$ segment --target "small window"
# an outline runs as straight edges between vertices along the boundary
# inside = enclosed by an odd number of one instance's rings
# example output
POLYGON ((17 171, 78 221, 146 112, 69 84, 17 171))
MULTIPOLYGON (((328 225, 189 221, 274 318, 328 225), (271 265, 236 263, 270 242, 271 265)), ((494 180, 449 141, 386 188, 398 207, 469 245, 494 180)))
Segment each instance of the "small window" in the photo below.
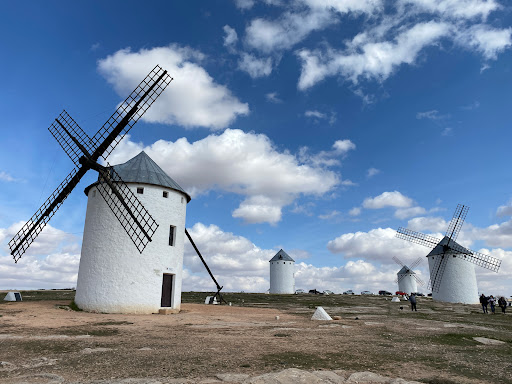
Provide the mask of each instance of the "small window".
POLYGON ((182 196, 181 198, 181 203, 185 202, 184 201, 184 198, 182 196))
POLYGON ((168 198, 168 192, 167 191, 163 191, 163 196, 164 198, 168 198))
POLYGON ((92 197, 96 197, 96 190, 93 190, 92 195, 92 197))
POLYGON ((137 187, 137 193, 139 194, 143 194, 144 192, 144 188, 142 187, 137 187))
POLYGON ((174 246, 175 244, 175 239, 176 227, 171 225, 170 227, 169 236, 169 246, 174 246))

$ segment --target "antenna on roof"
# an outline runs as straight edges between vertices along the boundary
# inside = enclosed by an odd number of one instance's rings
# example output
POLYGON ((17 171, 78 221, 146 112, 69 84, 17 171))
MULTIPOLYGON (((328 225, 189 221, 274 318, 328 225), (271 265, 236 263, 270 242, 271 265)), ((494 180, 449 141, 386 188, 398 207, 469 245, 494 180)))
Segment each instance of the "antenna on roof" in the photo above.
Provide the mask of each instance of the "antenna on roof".
POLYGON ((105 160, 128 132, 166 88, 173 79, 168 74, 166 70, 157 65, 124 101, 91 139, 64 109, 49 129, 52 134, 76 166, 33 216, 25 224, 9 243, 10 252, 16 263, 40 233, 81 179, 90 169, 97 170, 99 183, 98 190, 125 230, 141 254, 158 227, 156 222, 111 166, 104 167, 97 163, 100 156, 105 160))

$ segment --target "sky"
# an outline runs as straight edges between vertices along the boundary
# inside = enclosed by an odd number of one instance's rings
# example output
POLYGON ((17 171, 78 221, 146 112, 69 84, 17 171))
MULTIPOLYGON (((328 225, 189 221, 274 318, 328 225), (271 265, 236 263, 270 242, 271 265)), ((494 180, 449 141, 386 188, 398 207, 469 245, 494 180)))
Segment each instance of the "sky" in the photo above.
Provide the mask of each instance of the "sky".
MULTIPOLYGON (((442 239, 458 203, 471 207, 458 239, 461 245, 503 260, 498 274, 476 266, 479 292, 512 296, 512 180, 510 169, 512 90, 512 7, 506 0, 241 0, 173 2, 105 1, 24 1, 0 3, 0 116, 0 289, 64 288, 76 286, 87 199, 82 191, 98 177, 93 170, 88 173, 16 265, 6 244, 74 167, 47 129, 64 108, 90 136, 95 134, 115 109, 157 63, 175 79, 107 159, 110 164, 123 163, 143 150, 193 197, 187 208, 187 227, 224 291, 266 292, 269 287, 269 261, 282 247, 295 261, 296 289, 397 291, 394 256, 407 265, 421 257, 423 261, 414 269, 422 280, 429 281, 426 256, 431 249, 395 238, 397 227, 406 227, 442 239)), ((213 290, 214 285, 187 241, 185 245, 183 291, 213 290)))

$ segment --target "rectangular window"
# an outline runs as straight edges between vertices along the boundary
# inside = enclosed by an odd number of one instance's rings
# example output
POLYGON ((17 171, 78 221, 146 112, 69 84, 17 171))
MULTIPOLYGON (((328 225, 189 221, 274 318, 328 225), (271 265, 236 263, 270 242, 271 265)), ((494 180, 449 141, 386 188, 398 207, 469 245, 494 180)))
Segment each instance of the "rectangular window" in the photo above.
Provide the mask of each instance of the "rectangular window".
POLYGON ((171 225, 170 227, 169 236, 169 246, 174 246, 175 244, 175 239, 176 227, 171 225))
POLYGON ((163 191, 163 196, 164 198, 168 198, 168 192, 167 191, 163 191))
POLYGON ((139 194, 143 194, 144 190, 144 188, 142 187, 137 187, 137 193, 139 194))

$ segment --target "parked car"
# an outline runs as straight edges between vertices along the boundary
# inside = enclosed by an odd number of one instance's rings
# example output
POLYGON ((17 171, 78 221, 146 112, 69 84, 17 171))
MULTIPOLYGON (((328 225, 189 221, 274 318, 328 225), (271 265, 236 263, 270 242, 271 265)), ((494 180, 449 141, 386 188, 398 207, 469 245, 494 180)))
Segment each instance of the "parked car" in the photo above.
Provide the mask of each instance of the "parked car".
POLYGON ((315 289, 311 289, 313 290, 309 290, 309 294, 319 294, 319 295, 323 294, 323 293, 315 289))
POLYGON ((392 295, 392 293, 388 291, 382 290, 380 290, 379 293, 379 295, 392 295))
POLYGON ((407 295, 407 293, 400 291, 396 291, 396 295, 405 296, 407 295))
POLYGON ((345 295, 354 295, 354 292, 352 290, 348 290, 342 293, 345 295))
POLYGON ((324 290, 323 293, 325 295, 331 295, 335 293, 329 290, 324 290))
POLYGON ((432 293, 430 293, 426 296, 431 297, 432 297, 432 293))
POLYGON ((373 293, 367 290, 363 291, 362 290, 361 295, 373 295, 373 293))
POLYGON ((304 294, 306 293, 304 289, 297 289, 295 292, 295 294, 304 294))
POLYGON ((415 295, 418 296, 426 296, 424 294, 420 292, 416 292, 415 295))

